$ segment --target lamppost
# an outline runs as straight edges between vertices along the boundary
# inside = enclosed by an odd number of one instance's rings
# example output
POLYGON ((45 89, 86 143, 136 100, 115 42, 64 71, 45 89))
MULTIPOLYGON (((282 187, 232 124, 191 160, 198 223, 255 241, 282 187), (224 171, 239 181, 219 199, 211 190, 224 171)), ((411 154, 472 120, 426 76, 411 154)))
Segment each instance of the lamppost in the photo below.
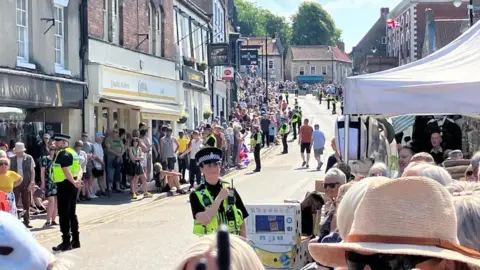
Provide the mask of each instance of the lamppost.
MULTIPOLYGON (((470 23, 470 27, 472 27, 474 23, 474 12, 473 8, 474 8, 473 4, 473 0, 470 0, 469 3, 468 7, 467 5, 469 17, 470 23)), ((458 8, 459 7, 462 5, 462 0, 453 0, 453 5, 458 8)))
MULTIPOLYGON (((269 66, 268 61, 268 32, 266 29, 265 40, 265 78, 266 82, 265 91, 266 96, 265 98, 265 102, 268 108, 268 97, 269 99, 268 92, 268 70, 269 66)), ((273 35, 272 41, 272 45, 276 42, 275 37, 275 35, 273 35)))

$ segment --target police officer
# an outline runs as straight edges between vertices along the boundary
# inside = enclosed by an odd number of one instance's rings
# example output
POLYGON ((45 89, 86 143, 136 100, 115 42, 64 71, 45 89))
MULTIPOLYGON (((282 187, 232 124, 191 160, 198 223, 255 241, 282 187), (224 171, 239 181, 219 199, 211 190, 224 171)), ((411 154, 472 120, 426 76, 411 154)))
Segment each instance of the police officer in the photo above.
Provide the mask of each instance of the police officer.
POLYGON ((261 170, 260 149, 261 151, 262 145, 262 139, 263 135, 258 125, 257 125, 253 127, 254 131, 255 132, 251 135, 250 142, 253 147, 254 151, 254 158, 256 167, 254 171, 252 172, 260 172, 261 170))
POLYGON ((80 248, 79 227, 76 212, 76 202, 78 189, 81 187, 81 176, 83 173, 81 168, 78 154, 72 148, 68 146, 69 136, 61 134, 54 134, 55 145, 57 150, 52 163, 51 174, 53 181, 57 186, 57 196, 58 212, 61 234, 62 232, 62 242, 57 246, 52 248, 53 251, 66 251, 71 249, 80 248))
POLYGON ((206 124, 204 130, 204 142, 205 146, 210 147, 217 147, 217 143, 216 138, 213 133, 212 130, 212 128, 210 124, 206 124))
POLYGON ((289 104, 289 94, 288 90, 284 90, 286 91, 284 92, 287 105, 289 104))
POLYGON ((282 124, 279 130, 279 134, 282 138, 282 140, 283 150, 281 154, 287 154, 288 152, 288 148, 287 139, 289 132, 289 126, 285 118, 282 118, 282 124))
POLYGON ((204 176, 205 182, 198 186, 195 191, 189 195, 189 199, 194 220, 193 233, 200 236, 216 232, 221 224, 225 224, 228 226, 230 233, 246 237, 246 233, 244 221, 249 215, 243 203, 241 198, 235 189, 222 181, 221 182, 220 176, 222 153, 221 149, 210 147, 206 147, 197 152, 195 157, 204 176))
POLYGON ((296 123, 299 121, 297 111, 296 113, 296 109, 294 109, 293 112, 292 116, 290 120, 291 125, 292 125, 294 140, 297 138, 297 128, 298 124, 296 123))

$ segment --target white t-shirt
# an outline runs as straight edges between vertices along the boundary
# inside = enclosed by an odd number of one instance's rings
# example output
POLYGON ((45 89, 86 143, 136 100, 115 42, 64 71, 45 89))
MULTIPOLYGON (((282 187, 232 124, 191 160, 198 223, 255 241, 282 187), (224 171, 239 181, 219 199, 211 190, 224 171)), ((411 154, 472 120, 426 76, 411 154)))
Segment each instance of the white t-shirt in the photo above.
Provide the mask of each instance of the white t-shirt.
POLYGON ((80 150, 79 155, 78 153, 79 157, 79 161, 83 172, 85 173, 86 171, 86 167, 88 162, 88 158, 86 153, 84 152, 86 151, 80 150))
POLYGON ((195 156, 200 149, 201 149, 202 143, 202 139, 197 139, 199 140, 192 140, 190 141, 191 151, 189 154, 190 155, 190 159, 195 159, 195 156))
MULTIPOLYGON (((104 158, 104 153, 103 148, 101 144, 95 142, 93 145, 94 153, 100 160, 103 160, 104 158)), ((95 160, 94 161, 95 168, 99 170, 102 169, 102 164, 99 162, 95 160)))

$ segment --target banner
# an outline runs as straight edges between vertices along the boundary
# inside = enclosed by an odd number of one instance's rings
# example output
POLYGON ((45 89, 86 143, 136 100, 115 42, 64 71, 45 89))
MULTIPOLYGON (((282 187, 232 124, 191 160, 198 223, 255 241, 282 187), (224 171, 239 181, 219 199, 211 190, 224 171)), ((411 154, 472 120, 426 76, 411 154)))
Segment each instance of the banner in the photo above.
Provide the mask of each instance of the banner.
POLYGON ((241 50, 240 53, 241 58, 240 61, 241 61, 240 64, 244 66, 251 65, 257 65, 258 63, 258 50, 241 50))
POLYGON ((227 43, 218 43, 214 44, 209 44, 208 48, 209 58, 209 66, 227 66, 230 64, 229 61, 229 44, 227 43))

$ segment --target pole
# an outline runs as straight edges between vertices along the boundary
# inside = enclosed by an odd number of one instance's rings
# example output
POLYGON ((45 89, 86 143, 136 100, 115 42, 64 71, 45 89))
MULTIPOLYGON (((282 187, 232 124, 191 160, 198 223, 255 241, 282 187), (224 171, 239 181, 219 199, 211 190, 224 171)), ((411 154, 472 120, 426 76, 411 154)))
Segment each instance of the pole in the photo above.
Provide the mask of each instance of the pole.
POLYGON ((474 19, 473 4, 473 0, 470 0, 469 4, 470 8, 469 9, 469 14, 470 26, 471 28, 474 24, 474 19))
POLYGON ((266 31, 265 40, 265 74, 266 84, 265 88, 266 96, 265 102, 268 109, 268 34, 266 31))
POLYGON ((334 82, 334 57, 333 48, 332 46, 330 47, 332 55, 331 58, 332 76, 332 85, 334 82))
MULTIPOLYGON (((209 77, 209 82, 211 89, 211 101, 212 123, 213 121, 215 116, 214 112, 215 107, 214 102, 214 97, 215 93, 214 88, 214 84, 215 76, 214 69, 213 67, 209 67, 207 73, 208 79, 209 77)), ((213 28, 209 27, 210 32, 209 35, 210 44, 213 44, 213 28)), ((207 43, 207 47, 209 46, 207 43)), ((215 105, 218 106, 218 104, 215 105)))

